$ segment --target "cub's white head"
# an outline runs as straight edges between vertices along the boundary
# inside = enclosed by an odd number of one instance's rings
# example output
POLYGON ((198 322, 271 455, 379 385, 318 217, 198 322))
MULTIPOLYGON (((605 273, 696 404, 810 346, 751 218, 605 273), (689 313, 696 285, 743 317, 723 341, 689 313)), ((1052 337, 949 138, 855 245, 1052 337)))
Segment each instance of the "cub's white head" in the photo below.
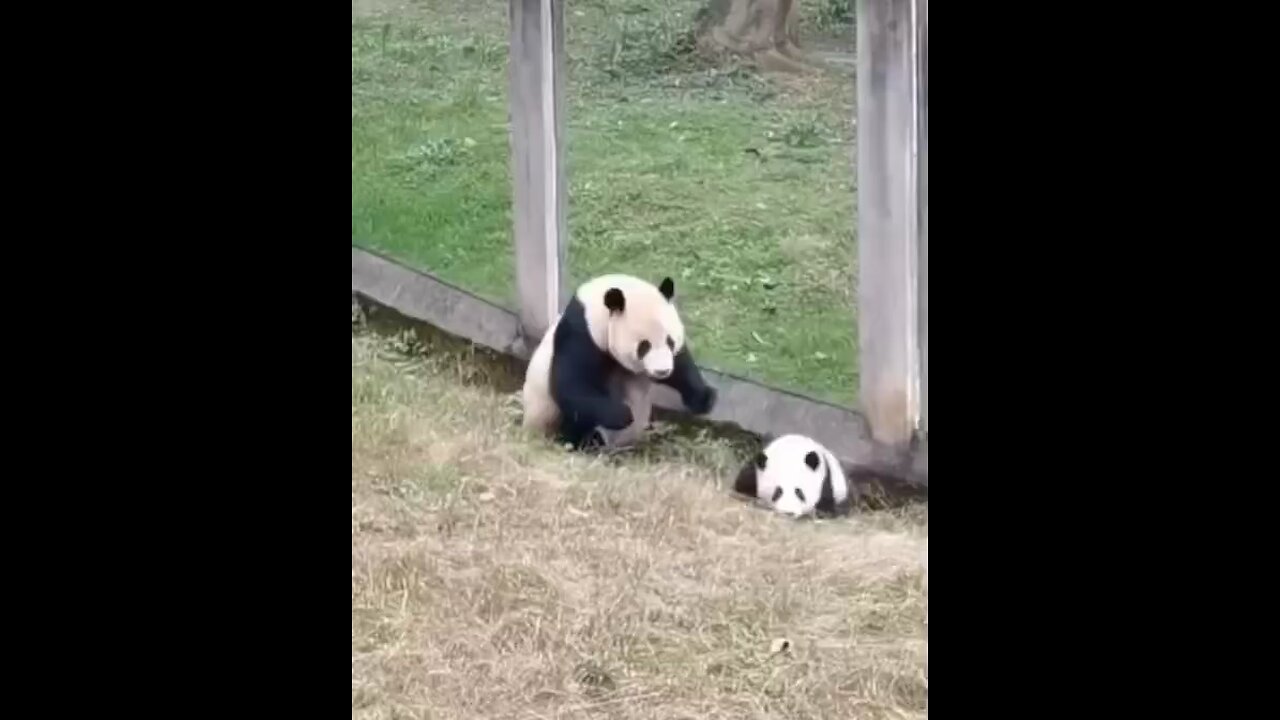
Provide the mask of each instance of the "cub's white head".
POLYGON ((735 484, 735 491, 756 498, 778 512, 795 517, 814 515, 846 515, 850 508, 848 483, 840 463, 825 447, 807 436, 792 434, 779 437, 771 442, 740 472, 735 484))

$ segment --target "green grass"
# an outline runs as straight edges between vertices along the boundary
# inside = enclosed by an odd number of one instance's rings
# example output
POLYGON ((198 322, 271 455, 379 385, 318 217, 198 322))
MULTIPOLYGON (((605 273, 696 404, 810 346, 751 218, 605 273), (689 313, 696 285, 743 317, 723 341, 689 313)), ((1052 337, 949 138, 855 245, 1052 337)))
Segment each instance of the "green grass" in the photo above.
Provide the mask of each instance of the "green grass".
MULTIPOLYGON (((602 272, 627 272, 654 280, 673 275, 693 346, 703 364, 832 401, 853 403, 857 384, 854 266, 854 189, 851 164, 853 83, 844 75, 802 79, 762 78, 734 67, 707 67, 688 53, 695 1, 584 0, 566 9, 570 280, 575 283, 602 272)), ((495 0, 461 3, 432 0, 373 14, 352 12, 352 243, 386 253, 507 305, 515 307, 506 93, 507 2, 495 0)), ((815 0, 804 11, 826 6, 815 0)))

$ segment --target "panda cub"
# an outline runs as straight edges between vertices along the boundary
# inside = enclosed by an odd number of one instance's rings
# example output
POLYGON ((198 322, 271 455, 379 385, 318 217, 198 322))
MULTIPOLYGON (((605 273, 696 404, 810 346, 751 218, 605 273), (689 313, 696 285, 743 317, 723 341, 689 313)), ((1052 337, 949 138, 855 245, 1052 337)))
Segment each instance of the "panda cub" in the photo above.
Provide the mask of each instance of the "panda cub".
POLYGON ((790 434, 773 439, 739 474, 735 483, 735 492, 766 502, 775 511, 796 517, 809 515, 824 516, 847 515, 850 509, 849 487, 844 471, 835 456, 819 443, 804 435, 790 434))
POLYGON ((635 443, 648 427, 652 408, 650 394, 652 381, 665 384, 678 391, 686 407, 695 414, 706 414, 713 408, 717 393, 705 382, 685 341, 684 326, 673 302, 674 281, 666 277, 658 287, 629 275, 601 275, 581 285, 564 311, 553 322, 530 359, 523 389, 524 427, 556 433, 559 440, 579 449, 600 445, 615 447, 635 443))

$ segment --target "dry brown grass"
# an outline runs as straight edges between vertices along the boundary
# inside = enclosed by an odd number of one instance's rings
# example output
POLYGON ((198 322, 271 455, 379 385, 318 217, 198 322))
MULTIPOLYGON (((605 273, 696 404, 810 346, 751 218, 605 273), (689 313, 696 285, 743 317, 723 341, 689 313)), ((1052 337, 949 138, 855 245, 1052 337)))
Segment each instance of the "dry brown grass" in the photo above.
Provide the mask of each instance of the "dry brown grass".
MULTIPOLYGON (((492 388, 492 370, 455 350, 429 347, 425 358, 398 363, 383 337, 352 331, 352 718, 881 718, 926 715, 924 563, 927 552, 927 508, 859 515, 850 521, 793 522, 734 500, 726 491, 746 450, 732 441, 673 433, 648 450, 620 459, 577 457, 521 432, 513 396, 492 388), (774 653, 783 638, 789 649, 774 653)), ((513 378, 498 378, 499 385, 513 390, 513 378)))

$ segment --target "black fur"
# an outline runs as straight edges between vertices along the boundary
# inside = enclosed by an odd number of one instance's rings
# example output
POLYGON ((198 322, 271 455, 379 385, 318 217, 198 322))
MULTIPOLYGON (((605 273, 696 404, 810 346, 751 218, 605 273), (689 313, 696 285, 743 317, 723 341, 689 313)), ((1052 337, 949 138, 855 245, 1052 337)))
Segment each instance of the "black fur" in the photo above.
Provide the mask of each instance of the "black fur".
POLYGON ((707 385, 694 361, 691 353, 687 345, 674 356, 673 369, 670 376, 658 381, 678 391, 686 408, 695 415, 707 415, 714 407, 717 397, 715 389, 707 385))
MULTIPOLYGON (((698 415, 708 414, 714 407, 717 397, 716 390, 706 384, 693 358, 687 345, 673 357, 673 369, 671 375, 659 381, 678 391, 686 408, 692 413, 698 415)), ((674 281, 669 277, 664 277, 659 286, 660 293, 670 302, 674 296, 674 281)), ((672 339, 667 338, 668 345, 673 346, 672 339)))
MULTIPOLYGON (((597 346, 592 339, 587 325, 584 304, 576 297, 570 301, 557 326, 553 340, 553 355, 551 371, 551 394, 560 410, 559 440, 580 450, 596 441, 591 437, 598 427, 622 431, 634 420, 631 410, 619 397, 610 395, 609 380, 613 372, 624 371, 608 353, 597 346)), ((613 289, 606 293, 606 304, 612 300, 621 306, 626 303, 620 291, 613 289), (616 292, 617 298, 608 297, 616 292)))
MULTIPOLYGON (((735 482, 734 487, 735 492, 754 498, 757 492, 757 463, 749 462, 743 468, 738 475, 735 482)), ((759 455, 758 458, 763 458, 763 455, 759 455)))
POLYGON ((832 471, 829 463, 824 456, 823 461, 825 472, 819 501, 815 507, 815 514, 821 516, 838 516, 848 514, 850 508, 849 495, 846 491, 846 499, 838 503, 835 501, 832 483, 832 471))
POLYGON ((611 288, 604 294, 604 302, 607 309, 614 314, 622 313, 625 309, 625 297, 621 290, 615 288, 611 288))

